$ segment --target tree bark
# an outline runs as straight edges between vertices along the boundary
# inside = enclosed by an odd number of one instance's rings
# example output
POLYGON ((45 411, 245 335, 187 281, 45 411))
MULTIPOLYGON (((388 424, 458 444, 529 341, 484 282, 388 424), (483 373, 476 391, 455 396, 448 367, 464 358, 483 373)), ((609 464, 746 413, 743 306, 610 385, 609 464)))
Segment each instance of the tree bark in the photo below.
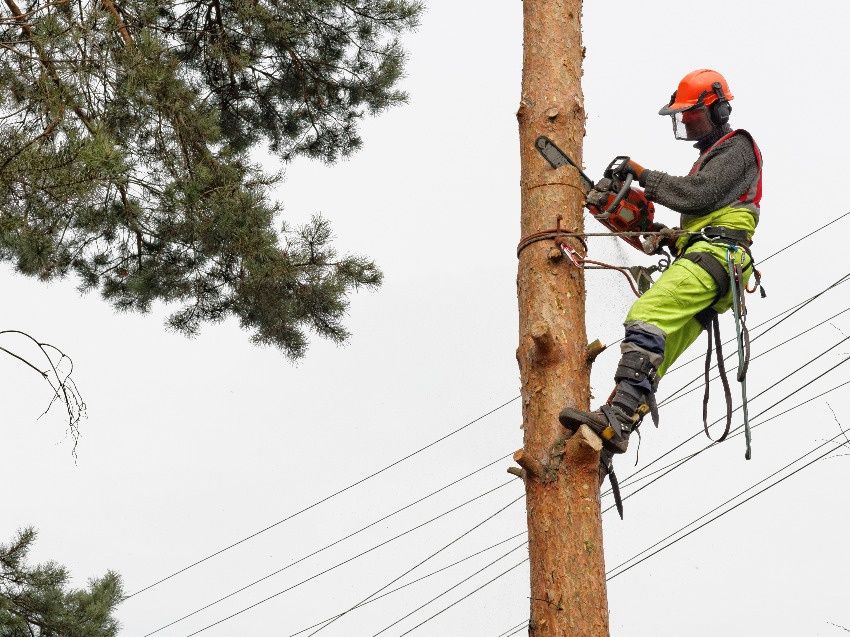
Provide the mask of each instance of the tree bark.
MULTIPOLYGON (((514 456, 525 471, 531 578, 531 616, 529 634, 535 637, 601 637, 609 634, 598 478, 600 439, 585 427, 570 438, 556 418, 565 403, 586 410, 589 406, 589 370, 584 312, 585 294, 583 271, 564 260, 551 260, 551 240, 529 244, 520 254, 517 283, 518 289, 520 338, 517 356, 522 381, 524 448, 514 456)), ((583 196, 577 172, 567 166, 554 171, 535 149, 534 140, 542 134, 549 136, 580 165, 584 123, 583 95, 580 82, 584 52, 581 41, 581 0, 524 0, 524 54, 522 96, 518 113, 521 161, 521 237, 560 226, 566 231, 582 231, 583 196)))

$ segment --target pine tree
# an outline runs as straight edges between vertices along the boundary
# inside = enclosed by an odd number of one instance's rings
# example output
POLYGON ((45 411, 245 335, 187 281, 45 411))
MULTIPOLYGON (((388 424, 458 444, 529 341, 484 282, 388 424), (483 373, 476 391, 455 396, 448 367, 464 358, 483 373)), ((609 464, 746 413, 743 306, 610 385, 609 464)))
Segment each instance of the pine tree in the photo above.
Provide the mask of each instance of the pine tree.
POLYGON ((83 290, 97 290, 120 310, 148 311, 155 302, 178 304, 168 325, 187 334, 195 334, 203 323, 236 316, 255 342, 277 346, 293 359, 304 355, 309 330, 338 342, 348 335, 343 323, 350 293, 361 286, 378 287, 382 275, 371 259, 336 253, 329 223, 317 215, 304 227, 277 226, 281 205, 270 198, 269 189, 280 178, 249 161, 249 152, 263 149, 285 160, 304 155, 332 162, 361 146, 357 125, 366 113, 375 114, 406 99, 396 87, 405 57, 397 36, 415 26, 422 4, 404 0, 203 0, 171 3, 146 0, 35 0, 27 6, 4 0, 9 13, 0 20, 0 256, 14 263, 20 272, 46 280, 76 272, 83 290))
POLYGON ((0 545, 0 637, 112 637, 118 633, 118 622, 111 616, 122 595, 120 577, 111 571, 102 577, 90 581, 86 589, 68 590, 69 576, 65 568, 52 562, 34 566, 27 565, 26 558, 36 535, 32 529, 24 529, 9 545, 0 545))

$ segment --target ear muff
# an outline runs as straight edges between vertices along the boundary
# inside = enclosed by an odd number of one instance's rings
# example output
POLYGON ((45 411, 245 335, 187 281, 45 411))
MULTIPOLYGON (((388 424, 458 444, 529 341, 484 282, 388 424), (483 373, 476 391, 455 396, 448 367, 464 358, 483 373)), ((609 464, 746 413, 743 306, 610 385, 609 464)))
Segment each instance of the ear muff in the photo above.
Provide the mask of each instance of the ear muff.
POLYGON ((709 112, 712 122, 718 126, 722 126, 728 123, 732 109, 731 105, 725 95, 720 83, 715 81, 712 86, 713 91, 717 96, 717 100, 709 106, 709 112))
POLYGON ((731 104, 727 101, 718 101, 710 106, 709 111, 712 122, 718 126, 722 126, 728 123, 732 109, 731 104))

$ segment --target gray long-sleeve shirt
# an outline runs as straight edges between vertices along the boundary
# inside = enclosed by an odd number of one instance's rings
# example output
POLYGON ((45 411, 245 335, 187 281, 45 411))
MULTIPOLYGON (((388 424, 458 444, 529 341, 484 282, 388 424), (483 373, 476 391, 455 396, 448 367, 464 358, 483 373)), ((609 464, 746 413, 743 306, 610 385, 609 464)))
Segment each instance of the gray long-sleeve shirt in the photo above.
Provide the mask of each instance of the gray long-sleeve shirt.
POLYGON ((679 177, 659 171, 645 170, 640 179, 640 184, 644 187, 647 198, 673 210, 689 216, 703 216, 737 201, 759 179, 759 170, 752 144, 746 135, 740 134, 728 139, 711 150, 704 156, 701 169, 695 174, 679 177))

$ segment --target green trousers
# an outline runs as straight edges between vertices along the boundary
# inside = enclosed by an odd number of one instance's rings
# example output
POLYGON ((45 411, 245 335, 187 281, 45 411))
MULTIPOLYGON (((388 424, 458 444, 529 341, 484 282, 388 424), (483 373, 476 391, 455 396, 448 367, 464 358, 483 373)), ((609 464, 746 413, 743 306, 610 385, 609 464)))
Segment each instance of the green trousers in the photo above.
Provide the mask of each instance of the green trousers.
MULTIPOLYGON (((676 259, 649 289, 632 306, 625 320, 626 327, 632 326, 652 332, 659 331, 664 334, 665 344, 663 359, 656 376, 661 377, 686 349, 695 341, 704 328, 695 317, 699 312, 712 305, 716 295, 716 284, 709 274, 697 264, 685 259, 676 259)), ((716 256, 727 271, 727 245, 700 241, 687 248, 686 252, 709 252, 716 256)), ((752 273, 752 268, 747 266, 750 260, 745 251, 733 246, 732 260, 745 267, 743 284, 746 285, 752 273)), ((732 289, 712 307, 720 314, 732 307, 732 289)))

